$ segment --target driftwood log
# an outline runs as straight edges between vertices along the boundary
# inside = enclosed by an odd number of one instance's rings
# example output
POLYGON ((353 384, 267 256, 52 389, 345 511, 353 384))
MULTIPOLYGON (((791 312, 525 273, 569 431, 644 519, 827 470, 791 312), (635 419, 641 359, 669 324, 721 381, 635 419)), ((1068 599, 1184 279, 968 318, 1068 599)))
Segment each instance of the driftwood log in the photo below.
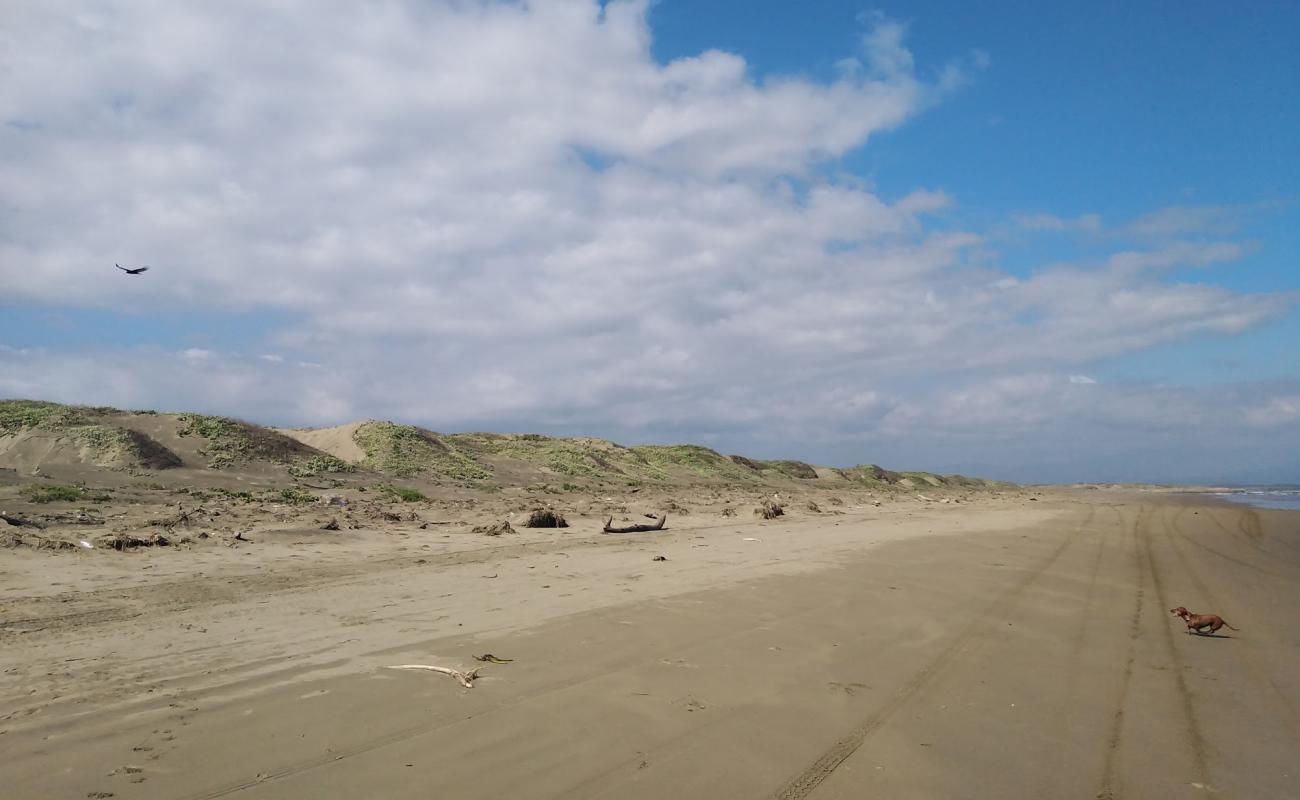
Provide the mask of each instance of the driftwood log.
POLYGON ((613 517, 611 515, 603 527, 603 533, 625 533, 655 531, 663 529, 666 519, 666 515, 662 515, 654 525, 644 524, 637 524, 621 527, 616 527, 612 526, 613 517))
POLYGON ((473 688, 472 682, 479 677, 478 673, 483 668, 479 667, 466 671, 432 665, 412 664, 388 666, 392 669, 413 670, 424 670, 436 672, 453 677, 466 688, 473 688))

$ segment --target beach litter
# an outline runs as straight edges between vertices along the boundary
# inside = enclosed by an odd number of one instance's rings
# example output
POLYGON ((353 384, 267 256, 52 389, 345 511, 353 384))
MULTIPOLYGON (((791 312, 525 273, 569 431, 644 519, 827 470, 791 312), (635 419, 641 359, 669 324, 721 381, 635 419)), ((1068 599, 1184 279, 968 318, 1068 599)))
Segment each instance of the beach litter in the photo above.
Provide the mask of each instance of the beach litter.
POLYGON ((655 531, 662 530, 666 522, 667 515, 665 514, 660 516, 655 525, 643 524, 636 524, 625 526, 613 526, 613 516, 609 517, 603 527, 602 533, 626 533, 655 531))
POLYGON ((433 665, 408 664, 387 666, 391 669, 412 670, 427 670, 447 675, 453 677, 465 688, 473 688, 473 683, 482 667, 477 667, 472 670, 465 671, 433 665))
POLYGON ((502 658, 490 653, 487 653, 482 655, 473 655, 473 657, 476 661, 500 664, 512 662, 515 659, 502 658))

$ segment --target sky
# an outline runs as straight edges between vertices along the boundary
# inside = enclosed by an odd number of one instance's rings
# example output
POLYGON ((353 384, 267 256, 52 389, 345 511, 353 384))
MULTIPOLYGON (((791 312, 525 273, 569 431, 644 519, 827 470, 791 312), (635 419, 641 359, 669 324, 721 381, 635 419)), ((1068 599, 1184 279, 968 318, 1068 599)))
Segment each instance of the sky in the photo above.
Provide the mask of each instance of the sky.
POLYGON ((0 3, 0 396, 221 414, 272 425, 323 426, 371 417, 444 431, 487 430, 601 436, 626 444, 694 442, 732 453, 841 466, 863 463, 1036 482, 1300 483, 1300 48, 1300 6, 1290 2, 892 3, 722 1, 448 0, 0 3), (130 277, 113 265, 151 267, 130 277))

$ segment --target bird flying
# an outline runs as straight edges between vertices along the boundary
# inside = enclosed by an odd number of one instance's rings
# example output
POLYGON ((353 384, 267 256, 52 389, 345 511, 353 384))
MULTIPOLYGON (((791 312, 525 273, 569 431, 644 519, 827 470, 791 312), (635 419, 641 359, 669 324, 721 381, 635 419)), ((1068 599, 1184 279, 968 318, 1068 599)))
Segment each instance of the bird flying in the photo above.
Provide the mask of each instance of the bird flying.
POLYGON ((118 264, 115 263, 115 266, 129 275, 138 275, 148 270, 149 266, 143 266, 138 268, 130 269, 122 267, 118 264))

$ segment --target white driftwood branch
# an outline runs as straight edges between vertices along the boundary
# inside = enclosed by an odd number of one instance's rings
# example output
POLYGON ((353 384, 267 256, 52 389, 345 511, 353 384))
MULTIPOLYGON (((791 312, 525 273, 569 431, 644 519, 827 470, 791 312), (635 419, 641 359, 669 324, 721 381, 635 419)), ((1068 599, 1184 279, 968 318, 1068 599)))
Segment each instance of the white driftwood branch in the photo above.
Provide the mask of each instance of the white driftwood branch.
POLYGON ((445 667, 431 665, 411 664, 395 665, 386 667, 392 669, 417 670, 424 670, 436 672, 448 675, 456 679, 466 688, 473 688, 472 683, 477 677, 482 667, 478 667, 467 671, 463 671, 445 667))

